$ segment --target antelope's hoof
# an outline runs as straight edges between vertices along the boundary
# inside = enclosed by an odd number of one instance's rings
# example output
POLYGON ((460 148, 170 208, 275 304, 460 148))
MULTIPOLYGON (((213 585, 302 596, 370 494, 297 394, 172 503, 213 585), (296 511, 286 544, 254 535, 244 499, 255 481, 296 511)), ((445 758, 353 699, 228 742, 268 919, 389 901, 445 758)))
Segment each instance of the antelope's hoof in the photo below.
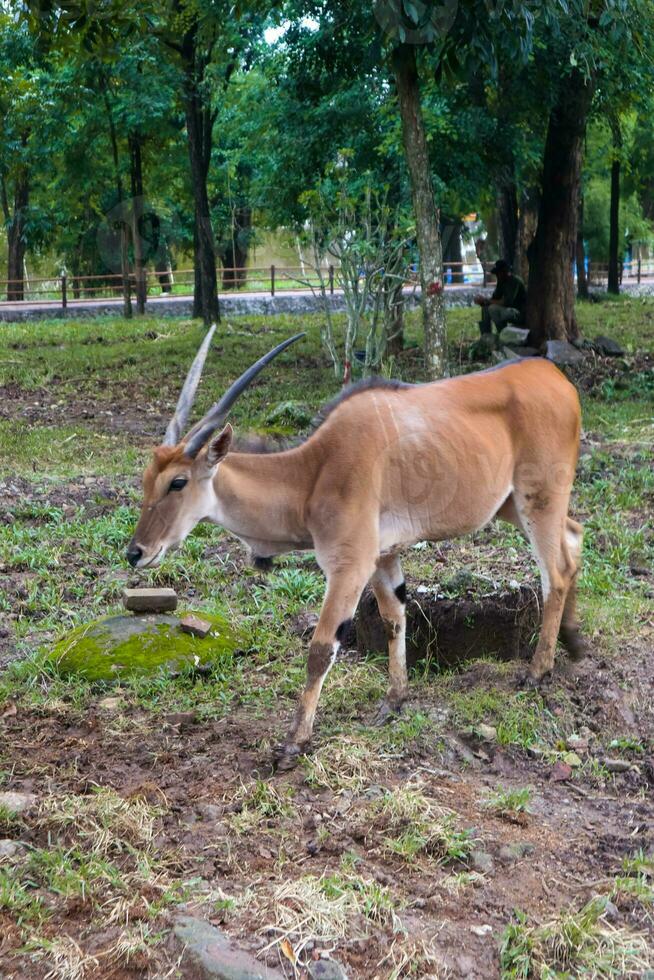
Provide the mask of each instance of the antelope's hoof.
POLYGON ((289 771, 295 768, 301 755, 305 754, 306 748, 295 743, 285 743, 274 750, 273 760, 274 770, 282 772, 289 771))
POLYGON ((373 721, 373 727, 382 727, 401 715, 403 710, 404 702, 394 703, 384 700, 380 705, 373 721))
POLYGON ((533 673, 530 669, 519 679, 518 686, 524 689, 536 690, 540 688, 543 682, 548 679, 551 674, 551 670, 546 670, 541 673, 533 673))
POLYGON ((567 652, 569 659, 574 662, 582 661, 590 653, 590 647, 587 641, 578 630, 568 630, 562 629, 559 636, 561 642, 567 652))

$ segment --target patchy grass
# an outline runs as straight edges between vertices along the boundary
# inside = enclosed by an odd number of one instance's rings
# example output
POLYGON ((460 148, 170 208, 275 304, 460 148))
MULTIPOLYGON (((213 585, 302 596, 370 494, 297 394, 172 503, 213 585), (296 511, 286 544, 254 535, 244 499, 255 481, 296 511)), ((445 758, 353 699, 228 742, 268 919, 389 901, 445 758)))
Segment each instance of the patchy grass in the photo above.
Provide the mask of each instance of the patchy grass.
POLYGON ((484 801, 484 806, 501 817, 513 817, 530 813, 530 803, 533 795, 530 787, 508 789, 499 788, 488 795, 484 801))
POLYGON ((516 912, 515 920, 504 932, 500 955, 503 980, 532 977, 544 980, 558 976, 582 976, 592 978, 631 977, 639 976, 654 965, 654 954, 645 936, 625 928, 611 925, 606 917, 606 901, 600 898, 590 902, 578 911, 563 910, 556 919, 539 926, 530 925, 526 916, 516 912))

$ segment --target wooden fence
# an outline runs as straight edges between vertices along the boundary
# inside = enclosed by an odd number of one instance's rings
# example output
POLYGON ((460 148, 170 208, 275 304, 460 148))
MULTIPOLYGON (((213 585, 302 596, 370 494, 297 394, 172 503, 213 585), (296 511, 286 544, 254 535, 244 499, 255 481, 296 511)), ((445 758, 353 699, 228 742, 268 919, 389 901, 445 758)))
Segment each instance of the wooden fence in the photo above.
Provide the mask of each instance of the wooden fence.
MULTIPOLYGON (((0 280, 0 307, 18 303, 66 308, 72 302, 78 304, 121 299, 123 295, 123 277, 119 274, 84 276, 73 276, 63 273, 54 277, 31 277, 23 281, 0 280)), ((272 296, 289 291, 335 293, 337 275, 334 266, 330 265, 318 273, 315 269, 271 265, 263 267, 217 270, 219 294, 262 293, 272 296)), ((145 270, 147 296, 151 298, 168 296, 182 298, 193 296, 194 269, 180 270, 145 270)), ((451 262, 444 265, 445 288, 475 285, 485 287, 491 278, 488 272, 468 263, 451 262)), ((654 259, 643 260, 639 259, 622 264, 621 280, 640 282, 654 278, 654 259)), ((588 271, 590 285, 604 285, 608 277, 608 264, 590 263, 588 271)), ((136 280, 133 272, 128 279, 131 298, 135 302, 136 280)), ((417 271, 412 271, 407 278, 407 286, 415 286, 418 280, 417 271)))
MULTIPOLYGON (((25 303, 66 308, 72 301, 76 304, 121 299, 125 290, 121 273, 78 277, 63 273, 54 277, 31 277, 21 282, 0 279, 0 305, 25 303)), ((319 292, 323 289, 332 295, 337 287, 337 272, 332 264, 318 272, 314 269, 271 265, 244 269, 217 269, 218 294, 264 293, 271 296, 288 291, 307 292, 319 292)), ((194 269, 180 270, 145 270, 146 290, 148 298, 168 296, 182 298, 193 296, 194 269)), ((485 284, 486 275, 471 264, 452 262, 445 266, 445 285, 485 284)), ((136 299, 136 276, 131 272, 129 279, 129 289, 132 300, 136 299)), ((417 272, 411 272, 407 278, 407 285, 414 285, 418 282, 417 272)))

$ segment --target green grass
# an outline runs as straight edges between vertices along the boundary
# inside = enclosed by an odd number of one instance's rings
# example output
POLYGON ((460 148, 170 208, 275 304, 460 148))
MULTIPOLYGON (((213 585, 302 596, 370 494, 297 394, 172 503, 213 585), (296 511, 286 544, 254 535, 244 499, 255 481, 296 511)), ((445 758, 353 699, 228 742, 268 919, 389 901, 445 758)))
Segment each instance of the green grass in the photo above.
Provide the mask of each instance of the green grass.
POLYGON ((654 965, 654 955, 646 937, 627 928, 614 926, 606 919, 606 899, 596 898, 579 910, 563 909, 555 919, 541 925, 532 925, 526 915, 518 912, 503 934, 500 952, 501 980, 555 980, 559 978, 585 977, 594 980, 603 980, 616 977, 639 977, 654 965))
POLYGON ((506 789, 500 787, 488 795, 484 802, 484 806, 498 815, 512 817, 517 815, 529 813, 532 791, 529 787, 506 789))

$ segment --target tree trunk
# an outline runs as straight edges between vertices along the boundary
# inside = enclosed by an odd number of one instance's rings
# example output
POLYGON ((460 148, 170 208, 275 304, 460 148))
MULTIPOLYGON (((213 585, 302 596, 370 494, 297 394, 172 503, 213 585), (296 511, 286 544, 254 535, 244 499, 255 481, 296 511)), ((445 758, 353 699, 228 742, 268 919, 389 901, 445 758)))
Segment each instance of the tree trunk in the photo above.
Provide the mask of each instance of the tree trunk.
POLYGON ((246 271, 252 222, 252 212, 250 207, 246 205, 234 208, 232 216, 232 225, 230 238, 225 251, 224 260, 224 269, 222 277, 222 285, 225 290, 240 288, 246 282, 246 271))
POLYGON ((141 142, 141 137, 133 131, 129 134, 130 170, 132 201, 131 213, 132 223, 131 228, 135 273, 137 315, 144 315, 147 293, 147 283, 145 271, 143 227, 143 209, 144 205, 141 142))
POLYGON ((523 280, 527 285, 529 278, 529 252, 536 233, 538 218, 539 196, 538 190, 532 188, 525 191, 522 196, 518 224, 513 265, 514 270, 523 280))
POLYGON ((580 336, 575 314, 573 264, 576 248, 581 169, 585 128, 592 95, 592 86, 576 68, 569 76, 550 115, 544 155, 542 191, 537 230, 530 254, 530 271, 527 304, 527 324, 531 333, 530 342, 537 347, 547 339, 575 340, 580 336))
POLYGON ((197 23, 185 34, 182 46, 182 55, 185 78, 184 100, 192 189, 194 204, 194 285, 193 316, 202 318, 207 326, 220 319, 217 289, 216 252, 208 196, 207 183, 212 147, 213 116, 203 97, 202 86, 204 71, 203 59, 197 49, 197 23))
POLYGON ((431 170, 420 100, 420 92, 415 49, 413 45, 403 43, 396 47, 393 54, 393 64, 397 88, 404 148, 410 178, 418 248, 420 256, 420 274, 426 375, 432 380, 447 375, 446 339, 442 271, 442 254, 439 223, 439 210, 436 205, 431 176, 431 170))
POLYGON ((576 248, 577 297, 584 299, 589 299, 589 289, 588 280, 586 272, 586 258, 583 234, 583 196, 580 195, 576 248))
POLYGON ((608 270, 608 283, 607 288, 609 293, 619 294, 620 288, 619 265, 619 216, 620 194, 620 171, 621 167, 620 156, 622 142, 619 121, 615 118, 611 124, 613 136, 613 158, 611 168, 610 211, 609 255, 608 270))
POLYGON ((515 184, 511 181, 501 184, 498 190, 496 200, 497 204, 498 220, 499 257, 503 258, 513 266, 515 260, 519 221, 517 192, 515 184))
MULTIPOLYGON (((121 270, 124 317, 128 319, 132 317, 132 309, 130 289, 129 250, 129 236, 130 232, 126 215, 120 211, 120 266, 121 270)), ((103 94, 108 121, 114 168, 114 175, 118 205, 122 204, 124 200, 124 194, 119 162, 118 140, 109 97, 105 86, 103 94)))
POLYGON ((8 283, 7 290, 7 299, 19 301, 24 300, 24 268, 26 249, 25 229, 26 213, 29 201, 29 185, 27 174, 21 173, 17 179, 14 194, 13 214, 8 225, 7 234, 8 253, 7 272, 8 283))

